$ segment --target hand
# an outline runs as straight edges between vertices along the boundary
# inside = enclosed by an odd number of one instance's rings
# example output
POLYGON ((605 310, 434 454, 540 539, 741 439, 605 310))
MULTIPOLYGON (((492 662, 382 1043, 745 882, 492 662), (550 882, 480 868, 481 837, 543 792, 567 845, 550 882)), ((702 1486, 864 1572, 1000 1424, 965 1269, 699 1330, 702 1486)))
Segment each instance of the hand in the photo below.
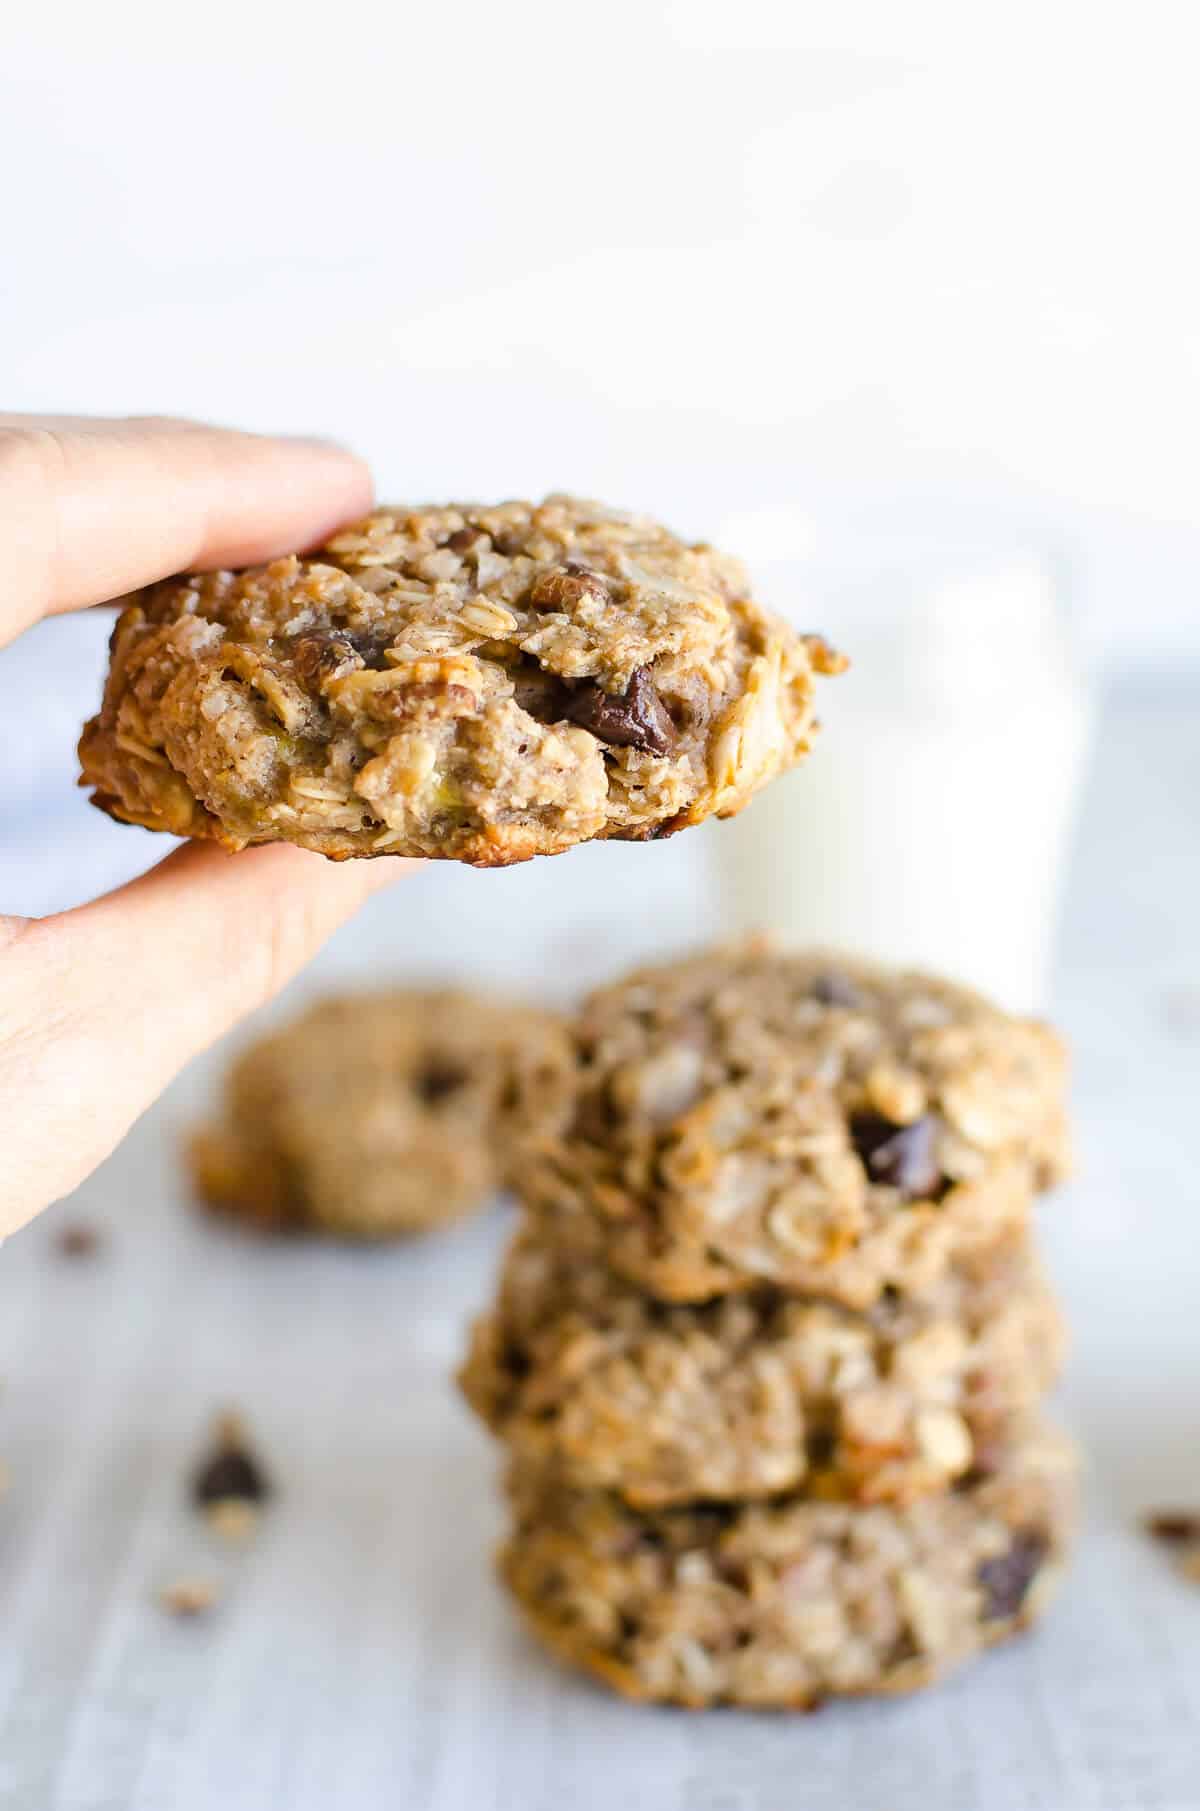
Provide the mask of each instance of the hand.
MULTIPOLYGON (((185 1062, 274 992, 309 958, 333 929, 404 865, 395 861, 334 863, 282 844, 228 855, 213 845, 190 844, 138 880, 82 907, 39 920, 0 916, 0 1238, 84 1179, 185 1062)), ((94 605, 173 572, 249 564, 316 543, 336 526, 371 507, 370 475, 354 457, 322 443, 269 439, 164 420, 96 421, 0 416, 0 644, 46 615, 94 605)))

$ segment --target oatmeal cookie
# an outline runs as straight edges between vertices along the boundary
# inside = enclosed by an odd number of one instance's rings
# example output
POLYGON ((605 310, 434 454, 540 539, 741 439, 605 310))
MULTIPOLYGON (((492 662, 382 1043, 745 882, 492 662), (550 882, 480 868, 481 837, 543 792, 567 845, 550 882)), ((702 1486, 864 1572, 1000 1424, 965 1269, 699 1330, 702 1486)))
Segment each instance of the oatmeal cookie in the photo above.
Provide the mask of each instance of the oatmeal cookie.
POLYGON ((227 1078, 223 1119, 194 1135, 189 1152, 198 1192, 207 1204, 271 1230, 314 1230, 348 1238, 382 1239, 420 1231, 461 1218, 483 1202, 505 1179, 515 1136, 529 1131, 561 1085, 567 1050, 563 1027, 554 1016, 456 991, 397 992, 329 998, 241 1054, 227 1078))
POLYGON ((1065 1333, 1059 1312, 1027 1246, 1021 1242, 983 1264, 949 1273, 920 1305, 887 1297, 866 1314, 782 1293, 770 1285, 696 1306, 658 1304, 596 1262, 575 1263, 528 1231, 520 1233, 504 1266, 497 1307, 477 1322, 460 1382, 471 1405, 525 1467, 544 1466, 575 1489, 613 1489, 636 1507, 655 1508, 700 1499, 756 1498, 798 1488, 814 1498, 902 1503, 944 1488, 978 1464, 1053 1383, 1061 1361, 1065 1333))
POLYGON ((650 839, 741 808, 755 790, 803 756, 814 732, 813 677, 845 666, 818 636, 801 636, 751 601, 742 568, 707 545, 683 543, 652 520, 553 495, 540 504, 383 509, 335 535, 318 552, 243 571, 170 579, 131 598, 115 629, 103 708, 82 732, 80 762, 95 805, 127 822, 240 847, 282 840, 337 858, 397 853, 497 867, 599 838, 650 839))
POLYGON ((630 1698, 694 1705, 736 1704, 754 1707, 810 1708, 829 1695, 903 1692, 924 1686, 1039 1616, 1057 1579, 1072 1526, 1076 1486, 1074 1456, 1067 1442, 1040 1427, 1028 1428, 988 1476, 974 1476, 959 1489, 900 1507, 820 1503, 793 1496, 745 1506, 707 1505, 639 1513, 610 1493, 572 1491, 516 1466, 510 1480, 516 1523, 499 1559, 502 1575, 536 1635, 562 1660, 587 1670, 630 1698))
POLYGON ((969 990, 935 978, 820 954, 785 953, 755 940, 641 972, 592 996, 575 1023, 574 1104, 528 1152, 519 1172, 519 1191, 550 1237, 581 1253, 595 1255, 663 1300, 696 1301, 763 1281, 865 1308, 891 1287, 908 1294, 931 1287, 959 1259, 1011 1237, 1026 1224, 1032 1192, 1057 1180, 1066 1169, 1065 1052, 1055 1033, 1039 1022, 1009 1017, 969 990))

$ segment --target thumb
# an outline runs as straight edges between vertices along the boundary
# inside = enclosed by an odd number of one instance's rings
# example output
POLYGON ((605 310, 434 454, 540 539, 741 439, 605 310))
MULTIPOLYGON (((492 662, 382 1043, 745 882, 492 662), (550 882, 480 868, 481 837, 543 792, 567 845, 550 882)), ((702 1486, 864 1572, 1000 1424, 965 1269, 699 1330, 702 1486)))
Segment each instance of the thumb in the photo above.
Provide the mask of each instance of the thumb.
POLYGON ((409 865, 393 858, 338 864, 282 844, 230 856, 210 845, 188 844, 131 884, 75 910, 46 919, 9 921, 0 952, 0 1134, 6 1158, 0 1189, 0 1237, 82 1181, 190 1058, 277 991, 362 902, 409 865))

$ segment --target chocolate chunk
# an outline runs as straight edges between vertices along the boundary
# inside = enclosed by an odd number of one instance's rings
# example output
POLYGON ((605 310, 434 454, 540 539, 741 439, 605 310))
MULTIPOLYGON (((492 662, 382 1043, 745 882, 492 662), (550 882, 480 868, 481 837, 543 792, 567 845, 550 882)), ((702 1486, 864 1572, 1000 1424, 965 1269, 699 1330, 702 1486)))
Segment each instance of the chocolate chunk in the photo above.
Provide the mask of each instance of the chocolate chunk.
POLYGON ((97 1229, 86 1222, 77 1222, 66 1225, 59 1231, 55 1245, 60 1255, 71 1258, 89 1258, 97 1254, 103 1241, 97 1229))
POLYGON ((569 694, 565 683, 554 675, 546 672, 534 662, 524 661, 512 670, 515 703, 537 721, 547 725, 559 722, 566 716, 569 694))
POLYGON ((461 553, 470 549, 481 535, 482 531, 466 526, 451 534, 443 544, 448 549, 454 552, 461 553))
POLYGON ((520 555, 524 550, 525 542, 521 534, 515 531, 502 531, 492 535, 492 543, 495 551, 505 557, 511 558, 520 555))
POLYGON ((852 980, 840 970, 828 970, 816 977, 811 988, 812 997, 822 1004, 851 1010, 860 1008, 865 1005, 865 996, 852 980))
POLYGON ((835 1434, 830 1428, 815 1428, 809 1435, 807 1442, 807 1455, 810 1466, 816 1470, 828 1469, 834 1458, 837 1450, 837 1439, 835 1434))
POLYGON ((257 1504, 266 1501, 271 1493, 271 1485, 261 1465, 248 1448, 240 1422, 234 1416, 226 1416, 218 1424, 214 1449, 193 1474, 191 1492, 193 1502, 199 1509, 218 1502, 231 1500, 257 1504))
POLYGON ((621 696, 607 692, 595 681, 584 681, 574 691, 569 700, 567 714, 574 723, 590 732, 607 745, 631 747, 658 755, 666 755, 674 744, 674 730, 668 713, 658 693, 648 667, 640 666, 634 670, 625 693, 621 696))
POLYGON ((265 1499, 268 1491, 265 1479, 258 1465, 249 1453, 234 1448, 215 1454, 198 1469, 193 1480, 193 1498, 198 1507, 224 1500, 237 1500, 257 1503, 265 1499))
POLYGON ((586 600, 601 601, 608 595, 606 583, 601 575, 584 570, 554 570, 541 574, 530 589, 527 601, 528 607, 539 612, 570 613, 586 600))
POLYGON ((434 1058, 430 1060, 417 1079, 417 1090, 425 1103, 431 1105, 436 1104, 461 1087, 467 1079, 466 1071, 459 1064, 434 1058))
POLYGON ((1165 1543, 1182 1545, 1200 1542, 1200 1511, 1169 1510, 1154 1512, 1145 1517, 1145 1526, 1151 1535, 1165 1543))
POLYGON ((612 1133, 617 1117, 606 1084, 581 1094, 573 1117, 569 1133, 571 1138, 603 1146, 612 1133))
POLYGON ((909 1200, 937 1198, 946 1181, 936 1162, 935 1148, 938 1123, 934 1115, 927 1114, 907 1126, 897 1126, 877 1113, 867 1111, 854 1115, 851 1124, 852 1140, 873 1181, 898 1188, 909 1200))
POLYGON ((981 1563, 976 1572, 977 1582, 985 1594, 984 1619, 988 1621, 1012 1618, 1019 1612, 1047 1553, 1047 1542, 1041 1534, 1031 1531, 1016 1534, 1007 1552, 981 1563))

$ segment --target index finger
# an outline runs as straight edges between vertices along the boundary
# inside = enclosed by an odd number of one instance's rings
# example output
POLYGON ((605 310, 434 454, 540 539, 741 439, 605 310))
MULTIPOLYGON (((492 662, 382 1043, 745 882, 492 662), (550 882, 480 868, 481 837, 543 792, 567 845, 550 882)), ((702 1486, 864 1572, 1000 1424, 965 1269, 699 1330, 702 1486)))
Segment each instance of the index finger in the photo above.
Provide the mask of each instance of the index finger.
POLYGON ((110 420, 0 415, 0 641, 8 640, 42 616, 104 602, 175 572, 250 564, 316 544, 334 528, 369 509, 373 492, 367 467, 353 455, 325 442, 266 437, 158 417, 110 420))

